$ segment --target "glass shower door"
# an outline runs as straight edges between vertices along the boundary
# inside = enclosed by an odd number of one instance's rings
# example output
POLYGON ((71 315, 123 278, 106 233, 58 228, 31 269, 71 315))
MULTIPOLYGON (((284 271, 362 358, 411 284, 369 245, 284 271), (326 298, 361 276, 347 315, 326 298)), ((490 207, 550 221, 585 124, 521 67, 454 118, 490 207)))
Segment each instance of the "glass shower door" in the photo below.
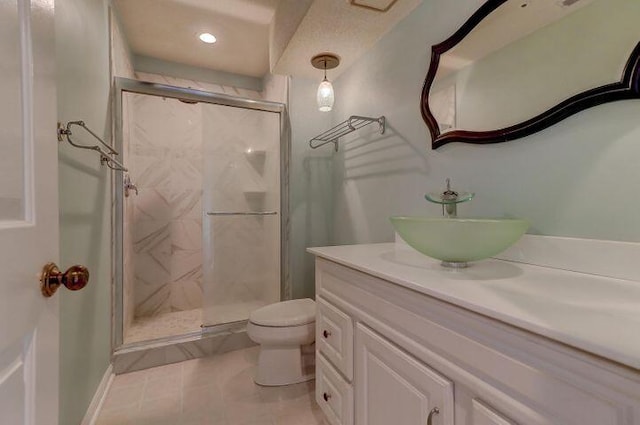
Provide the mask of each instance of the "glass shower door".
POLYGON ((278 113, 209 104, 203 104, 203 139, 204 157, 203 204, 204 216, 203 221, 203 326, 210 326, 246 320, 251 312, 260 307, 280 300, 281 271, 280 266, 281 245, 280 216, 280 117, 278 113))

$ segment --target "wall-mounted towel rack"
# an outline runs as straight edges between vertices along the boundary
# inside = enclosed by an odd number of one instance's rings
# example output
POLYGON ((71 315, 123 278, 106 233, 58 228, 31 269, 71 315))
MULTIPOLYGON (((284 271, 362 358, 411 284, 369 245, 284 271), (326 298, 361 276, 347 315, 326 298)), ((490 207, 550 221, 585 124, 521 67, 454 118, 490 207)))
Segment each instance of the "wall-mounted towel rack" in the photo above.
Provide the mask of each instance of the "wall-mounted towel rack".
POLYGON ((108 144, 102 140, 99 136, 86 126, 83 121, 69 121, 66 126, 62 123, 58 123, 57 136, 59 141, 63 142, 64 136, 71 145, 77 148, 97 151, 100 155, 100 162, 113 170, 127 172, 127 168, 111 156, 109 155, 118 155, 120 154, 108 144), (74 124, 75 125, 83 128, 103 145, 109 151, 105 152, 99 145, 82 145, 74 142, 71 138, 72 135, 71 128, 74 124))
POLYGON ((368 125, 372 123, 377 122, 379 125, 380 134, 384 134, 386 125, 385 117, 382 116, 375 118, 353 115, 346 120, 328 130, 313 138, 309 142, 310 148, 315 149, 329 143, 334 143, 335 151, 338 151, 338 139, 341 137, 368 125))

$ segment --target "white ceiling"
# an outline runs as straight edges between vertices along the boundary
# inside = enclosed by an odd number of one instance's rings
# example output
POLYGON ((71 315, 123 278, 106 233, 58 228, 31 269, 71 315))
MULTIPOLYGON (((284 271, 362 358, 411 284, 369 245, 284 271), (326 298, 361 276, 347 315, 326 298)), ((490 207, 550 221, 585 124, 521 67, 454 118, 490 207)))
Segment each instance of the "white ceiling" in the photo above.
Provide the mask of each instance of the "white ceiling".
POLYGON ((115 5, 121 18, 128 41, 134 54, 152 57, 164 60, 238 74, 258 77, 262 77, 269 69, 268 45, 269 35, 269 26, 279 0, 115 0, 115 5), (218 42, 214 44, 203 44, 197 37, 201 32, 209 32, 217 37, 218 42))
POLYGON ((322 52, 336 53, 341 59, 341 66, 331 72, 330 78, 335 78, 424 0, 397 0, 389 10, 384 13, 352 5, 348 0, 114 0, 133 53, 183 64, 261 78, 272 69, 272 73, 319 78, 318 71, 310 65, 311 57, 322 52), (196 38, 202 32, 210 32, 218 38, 218 42, 208 46, 196 38), (269 38, 279 43, 271 51, 271 67, 269 60, 269 38), (276 10, 280 5, 279 18, 274 20, 276 10), (274 25, 270 33, 272 20, 274 25))
POLYGON ((350 4, 349 0, 314 0, 284 52, 273 68, 274 73, 279 74, 303 76, 311 78, 321 78, 319 71, 311 66, 310 61, 314 55, 324 52, 333 52, 341 58, 341 65, 328 73, 329 78, 334 79, 344 71, 383 36, 422 2, 422 0, 397 0, 387 12, 380 12, 350 4))

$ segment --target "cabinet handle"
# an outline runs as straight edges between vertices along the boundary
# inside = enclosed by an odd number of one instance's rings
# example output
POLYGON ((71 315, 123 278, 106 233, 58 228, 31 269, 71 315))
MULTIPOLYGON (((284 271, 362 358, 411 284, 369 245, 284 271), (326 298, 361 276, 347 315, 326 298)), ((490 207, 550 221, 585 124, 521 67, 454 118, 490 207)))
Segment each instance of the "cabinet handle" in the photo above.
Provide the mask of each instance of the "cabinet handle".
POLYGON ((430 411, 430 412, 427 419, 427 425, 432 425, 432 420, 434 415, 436 415, 440 413, 439 408, 435 407, 430 411))
POLYGON ((331 395, 325 392, 323 394, 323 399, 326 401, 324 402, 328 402, 331 397, 331 395))
POLYGON ((330 332, 326 330, 324 330, 322 334, 325 339, 327 339, 330 335, 331 337, 331 332, 330 332))

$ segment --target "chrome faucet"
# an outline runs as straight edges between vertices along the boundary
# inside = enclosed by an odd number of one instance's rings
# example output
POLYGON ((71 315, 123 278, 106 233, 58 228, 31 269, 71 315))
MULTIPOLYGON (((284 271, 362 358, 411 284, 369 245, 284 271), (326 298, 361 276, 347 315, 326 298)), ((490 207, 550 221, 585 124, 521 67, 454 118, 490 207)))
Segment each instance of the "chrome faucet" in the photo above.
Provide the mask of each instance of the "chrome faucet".
POLYGON ((446 180, 446 190, 441 193, 429 193, 425 194, 425 199, 431 202, 441 204, 443 212, 443 216, 450 218, 453 218, 457 216, 457 204, 471 200, 476 195, 473 193, 463 192, 459 193, 451 189, 450 180, 448 177, 446 180))
POLYGON ((448 177, 446 180, 446 189, 441 195, 442 204, 443 212, 443 216, 450 217, 457 217, 457 203, 459 194, 455 191, 451 190, 450 184, 450 180, 448 177))

